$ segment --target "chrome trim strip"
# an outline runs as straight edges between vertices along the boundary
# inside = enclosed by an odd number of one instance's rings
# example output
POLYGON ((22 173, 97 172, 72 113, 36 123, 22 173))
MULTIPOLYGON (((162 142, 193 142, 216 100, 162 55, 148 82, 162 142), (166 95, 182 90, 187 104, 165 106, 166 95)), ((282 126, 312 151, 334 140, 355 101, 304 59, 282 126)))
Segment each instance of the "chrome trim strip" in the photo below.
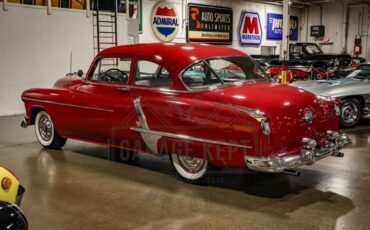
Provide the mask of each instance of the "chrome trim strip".
POLYGON ((135 111, 139 120, 140 124, 140 127, 144 129, 149 129, 146 118, 141 106, 141 97, 138 97, 134 99, 134 105, 135 111))
POLYGON ((259 122, 263 121, 261 120, 266 120, 267 118, 264 113, 264 112, 258 110, 252 109, 245 107, 244 107, 228 104, 214 102, 210 102, 213 104, 224 107, 232 109, 243 112, 247 113, 249 115, 254 118, 259 122))
POLYGON ((46 100, 41 100, 28 98, 26 97, 22 97, 22 100, 27 101, 39 102, 44 103, 56 105, 62 106, 66 106, 75 108, 91 110, 107 112, 114 112, 112 111, 114 110, 91 107, 76 105, 64 103, 55 102, 46 100))
POLYGON ((184 140, 189 141, 199 142, 211 144, 221 145, 234 147, 243 148, 252 148, 252 147, 244 145, 236 144, 225 142, 217 141, 206 139, 193 137, 185 135, 171 133, 158 131, 151 130, 147 129, 137 128, 132 127, 131 130, 134 131, 138 132, 142 134, 148 134, 155 135, 163 137, 167 137, 184 140))

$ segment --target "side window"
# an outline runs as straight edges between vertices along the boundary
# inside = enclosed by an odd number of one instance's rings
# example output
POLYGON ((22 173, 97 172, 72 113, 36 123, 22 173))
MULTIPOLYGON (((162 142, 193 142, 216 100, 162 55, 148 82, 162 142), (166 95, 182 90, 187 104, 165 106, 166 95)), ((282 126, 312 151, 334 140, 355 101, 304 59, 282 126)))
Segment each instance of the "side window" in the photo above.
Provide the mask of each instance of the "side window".
POLYGON ((301 53, 303 52, 302 47, 301 45, 291 45, 290 48, 290 53, 302 54, 301 53))
POLYGON ((172 79, 169 74, 167 70, 163 67, 155 63, 148 61, 143 60, 139 60, 137 64, 135 79, 135 84, 138 85, 156 87, 164 88, 173 86, 172 85, 172 79))
POLYGON ((242 69, 238 66, 229 61, 222 59, 213 59, 215 60, 210 60, 209 63, 211 67, 221 79, 225 82, 231 82, 236 81, 242 79, 246 79, 246 76, 242 69))
POLYGON ((104 58, 99 60, 98 64, 96 66, 92 76, 91 75, 91 80, 106 82, 121 83, 127 83, 128 81, 129 76, 130 72, 131 60, 130 58, 104 58))
POLYGON ((182 75, 182 79, 186 86, 190 88, 195 88, 208 87, 209 85, 216 84, 221 82, 219 78, 216 76, 214 74, 208 66, 204 61, 203 61, 196 63, 185 70, 182 75))

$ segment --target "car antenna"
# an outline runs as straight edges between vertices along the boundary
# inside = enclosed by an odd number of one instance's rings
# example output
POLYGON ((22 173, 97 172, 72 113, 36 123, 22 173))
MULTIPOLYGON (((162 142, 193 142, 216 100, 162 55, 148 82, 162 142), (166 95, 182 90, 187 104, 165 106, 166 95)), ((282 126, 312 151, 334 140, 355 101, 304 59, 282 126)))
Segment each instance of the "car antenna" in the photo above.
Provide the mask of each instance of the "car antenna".
POLYGON ((72 75, 72 50, 71 48, 70 55, 70 72, 72 75))

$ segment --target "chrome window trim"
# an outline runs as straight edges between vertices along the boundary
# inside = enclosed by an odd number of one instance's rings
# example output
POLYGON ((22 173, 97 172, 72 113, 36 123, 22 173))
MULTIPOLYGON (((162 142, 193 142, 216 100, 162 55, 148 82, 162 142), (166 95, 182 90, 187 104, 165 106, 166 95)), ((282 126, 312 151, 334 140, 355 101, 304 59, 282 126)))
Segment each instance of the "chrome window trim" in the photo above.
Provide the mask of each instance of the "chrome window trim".
POLYGON ((253 147, 244 145, 229 143, 227 142, 217 141, 201 138, 192 137, 187 135, 177 134, 166 132, 157 131, 148 129, 136 128, 132 127, 131 130, 134 131, 138 132, 142 134, 149 134, 158 136, 162 137, 166 137, 184 140, 188 141, 199 142, 203 143, 220 145, 233 147, 244 148, 248 149, 253 147))
POLYGON ((50 104, 62 106, 66 106, 75 108, 91 110, 107 112, 114 112, 113 110, 107 109, 98 108, 85 106, 76 105, 64 103, 55 102, 46 100, 33 99, 25 97, 22 97, 22 100, 25 101, 29 101, 45 103, 50 104))

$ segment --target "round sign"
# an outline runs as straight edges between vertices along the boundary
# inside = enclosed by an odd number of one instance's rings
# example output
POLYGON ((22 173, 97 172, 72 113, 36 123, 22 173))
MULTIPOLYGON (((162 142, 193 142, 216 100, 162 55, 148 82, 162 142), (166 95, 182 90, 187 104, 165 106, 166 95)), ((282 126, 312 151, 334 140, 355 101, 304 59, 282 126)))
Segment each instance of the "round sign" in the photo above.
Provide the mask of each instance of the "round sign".
POLYGON ((156 37, 161 41, 168 42, 173 40, 176 36, 178 32, 179 28, 179 23, 178 14, 173 4, 167 2, 161 1, 156 4, 153 8, 151 18, 151 24, 152 30, 156 37))

